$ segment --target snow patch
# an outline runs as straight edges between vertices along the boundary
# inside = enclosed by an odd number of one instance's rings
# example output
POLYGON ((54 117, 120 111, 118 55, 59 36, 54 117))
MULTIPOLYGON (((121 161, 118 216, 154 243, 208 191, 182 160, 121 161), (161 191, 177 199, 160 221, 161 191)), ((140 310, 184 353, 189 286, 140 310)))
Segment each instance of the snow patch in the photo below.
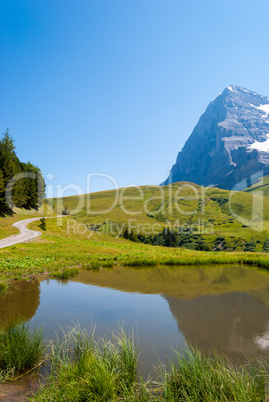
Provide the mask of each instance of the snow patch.
POLYGON ((267 118, 269 115, 269 104, 261 104, 260 106, 256 106, 250 103, 251 106, 258 110, 260 110, 265 113, 265 117, 264 115, 263 118, 267 118))
POLYGON ((267 134, 268 139, 262 142, 256 141, 250 145, 249 146, 250 149, 255 149, 259 151, 265 152, 269 152, 269 134, 267 134))
POLYGON ((236 92, 236 90, 231 86, 226 87, 231 91, 234 92, 236 92))
POLYGON ((257 108, 259 109, 266 113, 266 118, 268 117, 269 113, 269 104, 264 104, 266 105, 259 105, 261 106, 257 108))

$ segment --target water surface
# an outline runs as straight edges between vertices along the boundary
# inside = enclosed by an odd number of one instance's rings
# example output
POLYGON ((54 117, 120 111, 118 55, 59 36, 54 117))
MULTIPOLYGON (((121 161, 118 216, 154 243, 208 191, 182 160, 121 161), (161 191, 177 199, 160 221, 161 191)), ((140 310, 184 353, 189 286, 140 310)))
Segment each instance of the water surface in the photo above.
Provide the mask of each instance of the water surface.
POLYGON ((0 321, 5 327, 16 321, 31 320, 31 326, 44 325, 44 336, 46 340, 55 339, 55 332, 79 322, 80 326, 90 331, 95 325, 95 336, 100 337, 108 337, 112 330, 117 330, 121 324, 127 332, 134 331, 135 338, 140 347, 141 372, 146 376, 158 363, 158 359, 165 360, 171 353, 171 349, 190 343, 206 351, 212 348, 235 359, 243 353, 256 356, 262 353, 267 355, 269 348, 269 275, 265 272, 241 266, 212 266, 208 267, 185 267, 125 268, 103 269, 96 271, 84 271, 71 280, 63 281, 41 278, 17 285, 4 297, 0 298, 0 321))

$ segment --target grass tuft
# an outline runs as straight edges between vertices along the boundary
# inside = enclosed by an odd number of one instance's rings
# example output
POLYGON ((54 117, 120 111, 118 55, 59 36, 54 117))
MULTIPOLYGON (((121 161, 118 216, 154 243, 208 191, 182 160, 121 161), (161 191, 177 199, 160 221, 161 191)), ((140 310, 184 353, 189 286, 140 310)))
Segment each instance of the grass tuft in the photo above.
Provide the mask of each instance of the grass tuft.
MULTIPOLYGON (((89 334, 77 325, 68 332, 64 332, 51 347, 49 356, 50 374, 44 386, 29 400, 36 401, 162 401, 172 402, 176 401, 197 402, 232 402, 238 401, 243 402, 252 401, 259 402, 268 400, 268 368, 261 362, 257 360, 255 365, 248 363, 242 366, 235 366, 227 359, 214 352, 207 356, 191 347, 176 351, 168 366, 162 365, 158 369, 159 381, 152 381, 142 382, 138 373, 138 352, 132 337, 126 335, 122 329, 117 333, 112 334, 111 340, 100 339, 96 340, 93 332, 89 334)), ((43 350, 40 330, 30 334, 29 329, 24 323, 16 326, 5 333, 1 333, 0 379, 4 378, 5 372, 22 371, 32 367, 40 358, 43 350)))
POLYGON ((241 402, 253 401, 257 402, 266 400, 266 383, 268 380, 268 373, 265 367, 261 363, 255 367, 248 365, 236 367, 228 360, 220 356, 218 353, 214 352, 209 356, 204 355, 199 351, 191 348, 180 352, 175 352, 175 359, 171 361, 169 370, 164 369, 162 374, 163 378, 163 400, 170 401, 189 401, 193 402, 204 401, 243 401, 241 402))
POLYGON ((73 277, 79 273, 79 268, 75 267, 71 267, 73 268, 66 268, 59 272, 55 272, 53 275, 54 277, 58 279, 65 280, 73 277))
POLYGON ((0 370, 3 376, 23 372, 34 367, 37 363, 41 361, 44 351, 43 342, 42 329, 35 329, 33 332, 29 330, 29 326, 24 323, 20 323, 11 328, 6 331, 1 331, 0 336, 0 370))
POLYGON ((127 336, 123 332, 113 336, 113 341, 101 340, 97 341, 85 331, 80 329, 78 325, 66 334, 52 347, 51 374, 47 384, 32 400, 39 401, 91 401, 134 400, 135 388, 137 383, 138 361, 138 355, 133 340, 127 336))

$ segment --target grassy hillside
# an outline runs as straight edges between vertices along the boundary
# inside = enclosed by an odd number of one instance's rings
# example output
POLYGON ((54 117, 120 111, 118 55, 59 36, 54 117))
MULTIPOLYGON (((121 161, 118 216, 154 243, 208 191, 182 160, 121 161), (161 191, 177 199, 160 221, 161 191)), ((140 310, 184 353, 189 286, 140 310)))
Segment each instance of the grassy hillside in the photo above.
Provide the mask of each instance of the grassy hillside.
POLYGON ((160 232, 167 226, 187 227, 204 236, 208 242, 213 242, 218 236, 224 236, 231 249, 236 249, 242 238, 246 243, 252 238, 258 242, 256 250, 261 250, 264 239, 268 237, 269 223, 269 198, 264 198, 259 195, 243 192, 232 192, 215 188, 204 188, 191 183, 182 182, 163 187, 155 186, 132 187, 118 190, 105 191, 96 193, 50 200, 48 201, 60 214, 65 207, 76 220, 100 232, 115 236, 122 234, 125 227, 129 226, 134 232, 147 235, 160 232))
MULTIPOLYGON (((269 268, 269 260, 267 255, 263 253, 230 252, 202 252, 177 248, 169 248, 136 243, 120 238, 116 238, 88 230, 81 234, 72 233, 67 230, 71 218, 47 219, 47 230, 42 232, 42 237, 37 238, 32 242, 20 244, 6 248, 0 250, 0 286, 5 290, 6 281, 13 279, 28 279, 32 274, 49 273, 60 278, 65 278, 78 272, 79 269, 96 269, 101 267, 130 266, 184 265, 227 264, 250 264, 260 267, 269 268)), ((38 221, 28 226, 33 229, 40 230, 38 221)))
MULTIPOLYGON (((231 264, 249 264, 269 268, 268 254, 261 253, 264 239, 268 237, 269 209, 269 199, 243 192, 232 193, 214 188, 206 189, 190 183, 177 183, 170 186, 162 187, 145 186, 139 189, 134 187, 120 190, 116 200, 116 191, 107 191, 88 195, 49 200, 54 209, 61 213, 64 208, 70 210, 72 216, 47 220, 47 230, 42 232, 42 236, 29 243, 20 244, 0 250, 0 291, 6 288, 6 280, 28 278, 30 275, 47 272, 60 278, 65 278, 76 273, 80 269, 95 269, 101 267, 124 266, 177 265, 231 264), (134 231, 146 234, 159 232, 168 225, 176 225, 179 231, 183 228, 191 228, 195 234, 199 234, 210 244, 220 237, 225 237, 226 245, 226 252, 212 251, 205 252, 182 248, 164 247, 132 242, 119 236, 125 227, 131 224, 134 231), (257 201, 263 205, 263 216, 256 215, 251 222, 252 206, 257 201), (255 252, 242 252, 244 246, 252 237, 257 243, 255 252), (265 229, 258 231, 256 227, 262 223, 265 229), (89 201, 91 207, 86 209, 89 201), (80 202, 80 209, 76 208, 80 202), (105 213, 99 212, 106 209, 105 213)), ((14 233, 15 229, 11 225, 14 221, 30 217, 24 211, 16 211, 21 213, 0 219, 0 237, 14 233)), ((52 214, 52 208, 46 206, 46 210, 40 210, 31 216, 47 216, 52 214)), ((36 230, 41 230, 39 221, 32 223, 29 227, 36 230)))
POLYGON ((267 175, 260 179, 251 186, 246 189, 245 191, 251 193, 259 193, 263 195, 264 196, 269 196, 269 175, 267 175))

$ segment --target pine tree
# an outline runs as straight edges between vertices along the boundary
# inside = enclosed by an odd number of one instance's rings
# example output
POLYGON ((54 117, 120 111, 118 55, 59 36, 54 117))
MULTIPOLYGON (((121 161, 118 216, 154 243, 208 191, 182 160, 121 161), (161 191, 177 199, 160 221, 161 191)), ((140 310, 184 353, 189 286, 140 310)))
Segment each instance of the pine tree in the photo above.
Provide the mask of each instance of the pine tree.
POLYGON ((0 168, 0 212, 4 213, 2 212, 6 209, 5 196, 5 189, 4 176, 2 171, 0 168))
POLYGON ((39 227, 43 230, 46 231, 46 221, 44 217, 40 219, 40 223, 39 227))
POLYGON ((134 232, 133 229, 130 234, 129 239, 134 242, 140 242, 137 236, 134 232))
POLYGON ((21 172, 20 164, 19 160, 16 155, 15 151, 15 147, 12 139, 9 134, 9 133, 8 129, 0 142, 0 168, 2 171, 4 176, 4 180, 5 186, 13 176, 21 172))
POLYGON ((130 237, 129 231, 127 227, 126 227, 123 233, 123 236, 121 236, 125 239, 129 239, 130 237))
POLYGON ((171 241, 172 247, 177 247, 178 243, 177 236, 176 232, 173 230, 171 234, 171 241))
POLYGON ((254 239, 251 239, 250 241, 246 243, 244 251, 254 252, 256 248, 256 241, 255 243, 254 239))
POLYGON ((269 252, 269 239, 267 239, 269 238, 265 239, 263 247, 263 251, 265 252, 269 252))
POLYGON ((40 170, 37 166, 32 165, 30 162, 26 163, 21 163, 15 152, 15 147, 12 139, 7 130, 0 142, 0 207, 2 213, 9 210, 5 197, 6 189, 9 193, 10 198, 9 202, 11 202, 18 207, 25 208, 33 208, 37 209, 43 202, 45 195, 45 184, 44 179, 40 170), (22 178, 18 178, 17 174, 22 174, 22 178))

